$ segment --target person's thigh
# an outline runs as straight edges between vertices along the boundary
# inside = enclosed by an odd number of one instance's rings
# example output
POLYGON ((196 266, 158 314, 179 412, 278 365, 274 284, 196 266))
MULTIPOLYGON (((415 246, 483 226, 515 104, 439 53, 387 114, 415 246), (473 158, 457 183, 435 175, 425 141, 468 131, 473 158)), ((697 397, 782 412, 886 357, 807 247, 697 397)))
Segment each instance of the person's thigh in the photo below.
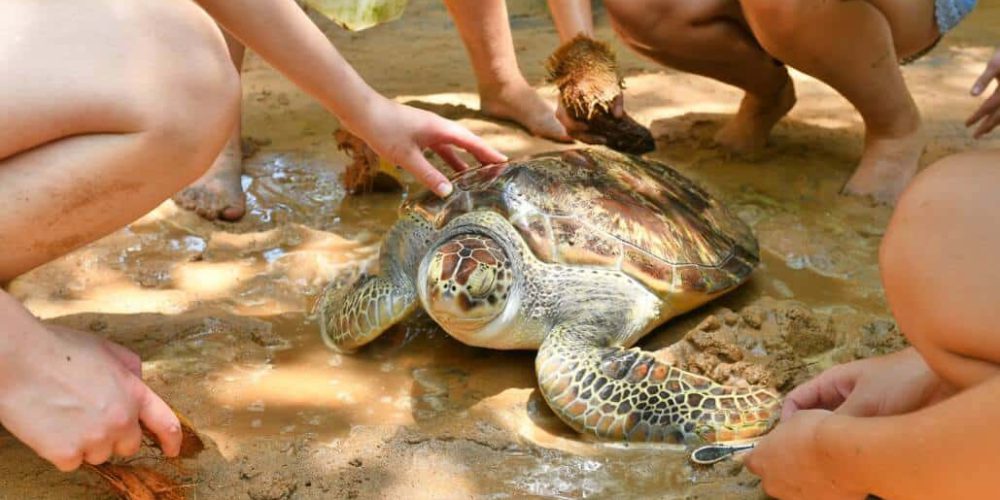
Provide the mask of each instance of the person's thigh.
POLYGON ((218 86, 212 80, 226 82, 229 77, 218 73, 219 63, 210 59, 226 56, 222 34, 194 2, 163 0, 45 0, 7 0, 0 3, 0 59, 4 64, 0 81, 0 160, 61 138, 91 133, 128 133, 141 131, 184 117, 177 107, 219 97, 201 94, 218 86), (207 45, 219 50, 204 50, 207 45))
POLYGON ((956 385, 964 387, 975 384, 1000 371, 1000 308, 997 304, 1000 293, 1000 198, 1000 150, 964 153, 940 160, 918 176, 901 198, 884 238, 880 254, 880 266, 887 297, 901 330, 937 372, 956 385))
POLYGON ((0 284, 119 228, 136 219, 200 176, 218 155, 238 118, 240 93, 238 78, 219 29, 195 3, 185 0, 54 0, 50 1, 16 0, 0 2, 0 59, 7 65, 0 75, 0 198, 3 202, 0 219, 0 284))
POLYGON ((624 39, 635 47, 653 51, 663 50, 663 45, 675 43, 679 37, 676 29, 725 19, 745 25, 738 0, 606 0, 605 5, 616 30, 624 39))
POLYGON ((866 0, 884 14, 890 26, 898 56, 902 58, 915 54, 925 49, 930 45, 940 36, 935 19, 935 0, 866 0))

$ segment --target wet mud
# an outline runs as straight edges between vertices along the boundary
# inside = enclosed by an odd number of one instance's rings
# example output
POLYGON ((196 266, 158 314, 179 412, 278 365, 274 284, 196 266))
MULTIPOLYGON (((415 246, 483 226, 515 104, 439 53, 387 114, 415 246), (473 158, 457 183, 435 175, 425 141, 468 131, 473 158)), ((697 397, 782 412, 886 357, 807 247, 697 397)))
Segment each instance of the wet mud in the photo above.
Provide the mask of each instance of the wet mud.
MULTIPOLYGON (((141 353, 148 384, 195 423, 209 445, 197 458, 169 464, 150 449, 128 463, 150 467, 173 479, 189 498, 764 498, 757 481, 735 461, 693 468, 680 448, 599 444, 572 433, 549 411, 536 388, 533 353, 489 351, 461 345, 420 315, 404 323, 355 355, 338 355, 323 347, 310 306, 327 281, 346 283, 375 264, 380 236, 390 227, 404 195, 390 192, 347 197, 341 177, 351 159, 332 140, 337 122, 253 55, 244 72, 244 130, 255 151, 246 161, 247 217, 236 223, 209 223, 167 202, 125 229, 13 281, 9 290, 44 320, 102 334, 141 353)), ((703 308, 669 322, 640 343, 688 369, 726 382, 771 384, 785 391, 834 363, 891 352, 906 345, 887 310, 877 271, 877 249, 891 210, 837 194, 853 168, 863 142, 860 120, 847 103, 825 86, 796 72, 799 106, 778 127, 770 147, 755 158, 726 155, 710 139, 739 102, 739 92, 711 81, 662 69, 637 57, 615 42, 626 81, 626 109, 653 133, 658 146, 650 156, 674 166, 730 205, 757 232, 762 250, 762 264, 747 285, 703 308)), ((414 0, 402 20, 355 35, 317 20, 364 77, 385 94, 458 120, 512 157, 566 147, 531 137, 517 127, 482 117, 465 52, 440 3, 414 0)), ((979 103, 966 92, 992 51, 1000 8, 985 4, 934 52, 904 70, 933 137, 923 163, 960 150, 1000 146, 998 138, 974 143, 960 123, 979 103)), ((0 430, 0 498, 113 498, 113 493, 93 472, 60 473, 0 430)), ((551 103, 557 96, 545 82, 544 61, 558 41, 541 3, 512 2, 512 22, 521 67, 551 103)), ((599 16, 599 35, 612 39, 606 18, 599 16)))

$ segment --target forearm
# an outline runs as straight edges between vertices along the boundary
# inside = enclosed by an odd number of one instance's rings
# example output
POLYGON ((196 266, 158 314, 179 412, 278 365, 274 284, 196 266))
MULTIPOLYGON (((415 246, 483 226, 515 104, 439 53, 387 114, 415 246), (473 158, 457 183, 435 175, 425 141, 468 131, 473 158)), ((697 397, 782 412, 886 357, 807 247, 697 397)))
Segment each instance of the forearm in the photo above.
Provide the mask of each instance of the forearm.
POLYGON ((296 3, 291 0, 196 0, 217 22, 306 92, 313 96, 350 128, 361 121, 372 104, 382 99, 345 60, 296 3))
POLYGON ((590 0, 548 0, 548 6, 561 41, 565 43, 579 34, 583 34, 592 37, 594 34, 592 10, 590 4, 590 0))
POLYGON ((837 482, 846 481, 854 487, 887 498, 898 500, 926 498, 993 498, 1000 490, 1000 478, 995 474, 1000 468, 1000 434, 996 423, 1000 421, 1000 377, 996 377, 937 404, 913 413, 891 417, 861 418, 834 415, 822 426, 817 437, 817 444, 826 458, 827 476, 837 482))

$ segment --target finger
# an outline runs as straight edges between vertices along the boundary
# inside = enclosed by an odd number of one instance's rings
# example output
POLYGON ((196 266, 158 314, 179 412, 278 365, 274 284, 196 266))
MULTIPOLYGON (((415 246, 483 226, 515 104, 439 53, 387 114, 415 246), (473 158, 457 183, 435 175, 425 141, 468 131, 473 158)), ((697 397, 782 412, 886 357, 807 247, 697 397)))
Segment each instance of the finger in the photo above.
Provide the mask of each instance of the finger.
POLYGON ((786 421, 797 412, 803 410, 811 408, 816 406, 820 400, 818 379, 814 379, 796 388, 787 395, 783 404, 781 417, 781 421, 786 421))
POLYGON ((979 121, 984 117, 989 114, 989 110, 985 102, 975 111, 975 112, 966 119, 965 124, 966 128, 970 127, 979 121))
POLYGON ((129 457, 136 454, 140 450, 142 439, 142 432, 139 425, 133 425, 124 431, 122 436, 115 443, 113 449, 114 455, 121 457, 129 457))
POLYGON ((56 468, 62 472, 72 472, 79 468, 83 462, 83 454, 79 450, 67 449, 60 452, 49 454, 39 454, 44 458, 53 464, 56 468))
POLYGON ((108 442, 100 442, 94 444, 85 451, 83 457, 83 461, 92 465, 98 465, 106 462, 111 458, 113 447, 112 443, 108 442))
POLYGON ((109 341, 105 341, 105 345, 114 357, 124 365, 132 374, 141 379, 142 375, 142 361, 138 354, 131 350, 119 344, 109 341))
POLYGON ((975 139, 979 139, 993 130, 1000 122, 1000 110, 997 110, 990 116, 985 119, 979 126, 973 135, 975 139))
POLYGON ((749 452, 743 460, 743 464, 746 468, 748 470, 755 475, 760 476, 762 471, 760 445, 749 452))
POLYGON ((577 121, 569 118, 563 123, 569 135, 572 137, 576 134, 585 133, 589 130, 589 126, 585 122, 577 121))
POLYGON ((457 124, 452 124, 445 136, 443 141, 459 147, 473 155, 481 164, 489 164, 502 163, 508 161, 507 157, 494 149, 490 146, 482 139, 463 127, 457 124))
POLYGON ((780 419, 781 421, 785 421, 792 417, 795 413, 803 409, 797 401, 790 399, 786 397, 786 398, 783 404, 780 419))
POLYGON ((983 103, 966 121, 966 126, 969 127, 986 117, 1000 109, 1000 88, 992 96, 985 101, 983 103))
POLYGON ((547 122, 546 129, 541 135, 545 137, 558 142, 569 143, 573 142, 573 139, 570 135, 564 124, 553 115, 547 122))
POLYGON ((788 415, 783 407, 782 419, 786 418, 796 411, 810 409, 822 409, 831 410, 840 406, 853 389, 855 376, 855 371, 849 364, 828 369, 818 376, 793 390, 787 395, 785 407, 789 409, 788 415))
POLYGON ((625 113, 624 108, 624 103, 623 94, 619 94, 615 99, 612 104, 611 111, 613 116, 619 119, 623 117, 625 113))
POLYGON ((150 390, 147 386, 143 385, 144 394, 141 398, 141 404, 139 412, 139 419, 156 437, 165 456, 173 457, 179 454, 182 436, 181 425, 173 411, 161 398, 150 390))
POLYGON ((574 133, 584 132, 588 130, 588 126, 585 122, 578 121, 569 116, 566 112, 564 108, 560 107, 557 111, 556 115, 557 119, 565 128, 568 134, 572 137, 574 133))
POLYGON ((745 465, 746 461, 749 459, 751 452, 752 454, 753 449, 749 449, 751 450, 746 450, 734 452, 731 456, 730 460, 737 463, 745 465))
POLYGON ((843 404, 836 409, 835 413, 842 415, 861 417, 875 416, 878 412, 878 403, 867 397, 848 397, 843 404))
POLYGON ((469 166, 456 152, 451 146, 445 145, 438 145, 430 148, 457 172, 461 172, 468 170, 469 166))
POLYGON ((1000 71, 1000 66, 999 66, 991 61, 981 75, 976 80, 971 90, 971 94, 974 96, 979 96, 986 90, 991 80, 997 76, 1000 71))
POLYGON ((440 197, 445 197, 452 192, 452 186, 448 178, 427 161, 420 152, 413 150, 404 161, 399 162, 402 167, 414 175, 417 180, 440 197))

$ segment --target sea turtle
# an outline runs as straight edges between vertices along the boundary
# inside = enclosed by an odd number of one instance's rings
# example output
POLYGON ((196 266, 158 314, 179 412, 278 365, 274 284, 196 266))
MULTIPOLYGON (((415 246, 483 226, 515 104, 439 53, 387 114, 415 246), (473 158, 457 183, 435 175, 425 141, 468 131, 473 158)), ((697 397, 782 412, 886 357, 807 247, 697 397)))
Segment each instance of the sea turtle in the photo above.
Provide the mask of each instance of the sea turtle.
POLYGON ((403 204, 400 218, 381 243, 380 274, 365 276, 348 288, 329 287, 317 304, 323 339, 336 351, 350 351, 364 345, 421 306, 448 334, 467 344, 486 348, 538 350, 535 366, 541 393, 555 413, 573 429, 609 440, 664 442, 689 444, 750 439, 769 431, 778 416, 779 396, 766 388, 725 386, 662 362, 653 353, 630 347, 658 325, 737 287, 748 278, 758 261, 758 245, 749 227, 703 190, 665 165, 599 147, 565 151, 469 170, 454 179, 454 192, 443 200, 427 193, 403 204))

